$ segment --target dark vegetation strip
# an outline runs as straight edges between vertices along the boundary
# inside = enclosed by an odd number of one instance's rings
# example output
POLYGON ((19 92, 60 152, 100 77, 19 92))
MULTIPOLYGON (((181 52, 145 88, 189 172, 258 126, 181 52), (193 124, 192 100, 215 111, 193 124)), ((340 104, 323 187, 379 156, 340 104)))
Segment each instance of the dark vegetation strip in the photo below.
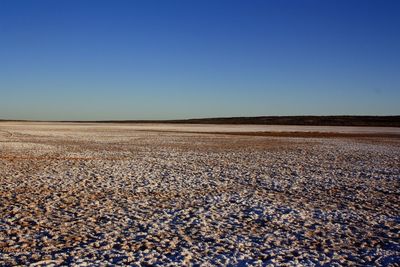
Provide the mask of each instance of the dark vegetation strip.
MULTIPOLYGON (((355 116, 347 115, 345 116, 270 116, 248 117, 237 117, 215 118, 186 119, 180 120, 115 120, 93 121, 56 121, 59 122, 102 123, 176 123, 199 124, 247 124, 270 125, 292 125, 325 126, 369 126, 392 127, 400 127, 400 116, 355 116)), ((1 121, 16 121, 14 120, 0 120, 1 121)))
POLYGON ((250 124, 273 125, 299 125, 332 126, 375 126, 400 127, 400 116, 264 116, 262 117, 241 117, 225 118, 193 119, 177 121, 176 122, 186 123, 223 124, 250 124))

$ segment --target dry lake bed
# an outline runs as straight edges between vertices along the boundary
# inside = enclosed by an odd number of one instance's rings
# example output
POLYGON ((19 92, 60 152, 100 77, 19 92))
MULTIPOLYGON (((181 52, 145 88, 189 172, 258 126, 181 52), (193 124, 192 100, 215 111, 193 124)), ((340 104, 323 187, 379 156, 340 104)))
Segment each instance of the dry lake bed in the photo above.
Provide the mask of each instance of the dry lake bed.
POLYGON ((0 122, 0 266, 30 265, 35 266, 85 265, 94 266, 128 265, 137 266, 165 265, 230 266, 400 266, 400 128, 268 126, 141 124, 92 124, 0 122))

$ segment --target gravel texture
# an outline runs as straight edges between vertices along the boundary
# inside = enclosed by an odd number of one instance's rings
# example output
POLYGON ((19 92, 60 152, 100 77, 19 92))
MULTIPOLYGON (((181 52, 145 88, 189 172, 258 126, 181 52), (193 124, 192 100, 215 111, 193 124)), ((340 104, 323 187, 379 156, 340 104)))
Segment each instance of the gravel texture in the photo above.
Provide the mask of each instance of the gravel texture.
POLYGON ((400 266, 400 138, 303 138, 215 135, 210 134, 147 132, 110 125, 58 126, 50 124, 0 124, 0 266, 24 265, 39 266, 77 265, 103 266, 118 265, 147 266, 151 265, 254 266, 276 265, 283 266, 400 266))

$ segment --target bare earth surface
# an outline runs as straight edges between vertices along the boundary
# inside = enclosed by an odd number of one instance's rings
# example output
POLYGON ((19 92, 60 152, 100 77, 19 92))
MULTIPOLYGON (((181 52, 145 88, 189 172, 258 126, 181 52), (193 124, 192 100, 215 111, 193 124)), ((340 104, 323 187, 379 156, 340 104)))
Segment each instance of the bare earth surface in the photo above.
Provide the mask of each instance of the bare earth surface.
POLYGON ((138 265, 173 265, 264 266, 269 264, 288 266, 339 266, 343 265, 372 266, 400 266, 400 137, 309 138, 275 137, 195 133, 279 131, 400 134, 399 128, 325 127, 280 126, 142 125, 38 123, 0 123, 0 266, 29 265, 138 265))

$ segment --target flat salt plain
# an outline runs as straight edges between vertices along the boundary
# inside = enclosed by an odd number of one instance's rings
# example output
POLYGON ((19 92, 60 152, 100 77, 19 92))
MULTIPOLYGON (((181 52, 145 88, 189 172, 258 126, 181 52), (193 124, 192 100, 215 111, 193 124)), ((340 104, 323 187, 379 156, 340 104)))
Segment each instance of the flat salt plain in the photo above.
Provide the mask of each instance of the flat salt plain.
POLYGON ((400 128, 227 125, 123 124, 99 124, 0 122, 0 266, 29 265, 85 265, 98 266, 121 265, 147 266, 151 265, 254 266, 340 266, 344 265, 373 266, 398 266, 400 261, 400 128), (359 134, 360 136, 323 137, 257 136, 257 132, 313 132, 359 134))

